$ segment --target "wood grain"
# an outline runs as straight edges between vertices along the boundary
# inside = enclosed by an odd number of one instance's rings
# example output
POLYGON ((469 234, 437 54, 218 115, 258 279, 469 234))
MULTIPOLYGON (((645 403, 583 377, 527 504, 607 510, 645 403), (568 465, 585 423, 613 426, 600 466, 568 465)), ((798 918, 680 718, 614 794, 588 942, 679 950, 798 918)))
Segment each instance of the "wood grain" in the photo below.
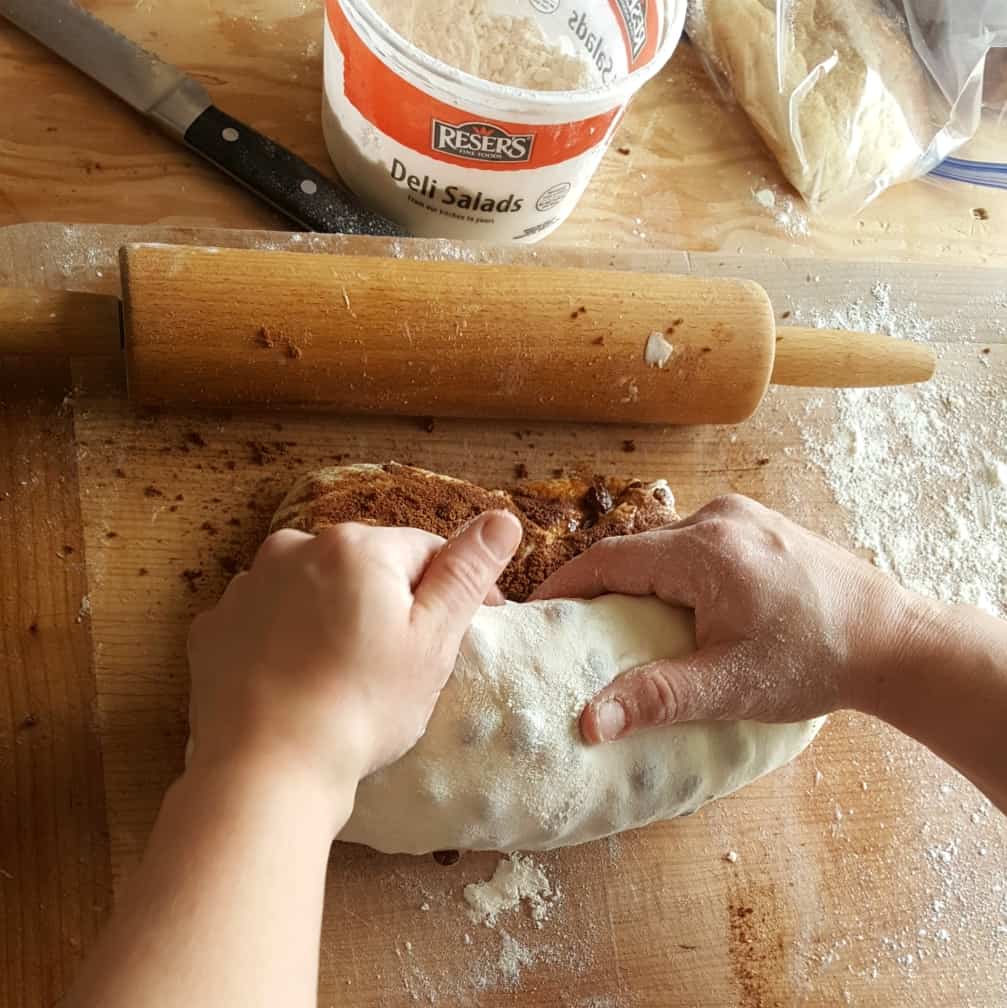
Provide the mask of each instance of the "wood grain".
POLYGON ((79 292, 45 290, 40 288, 0 288, 0 355, 50 356, 64 358, 70 355, 118 355, 120 348, 120 303, 118 298, 79 292))
POLYGON ((316 406, 349 413, 614 422, 698 423, 739 421, 753 413, 767 388, 773 356, 775 328, 772 307, 763 289, 749 281, 498 264, 395 260, 384 257, 336 256, 148 245, 127 247, 122 254, 129 391, 134 402, 149 404, 316 406), (657 362, 646 357, 655 334, 670 357, 657 362))
POLYGON ((111 903, 108 839, 105 817, 102 766, 97 730, 84 548, 78 492, 72 413, 63 402, 71 383, 66 361, 3 357, 0 361, 0 641, 3 686, 0 690, 0 991, 0 1003, 11 1008, 50 1008, 64 993, 79 961, 90 945, 111 903))
POLYGON ((880 335, 778 327, 764 289, 751 281, 536 266, 403 260, 384 258, 156 245, 126 246, 122 258, 129 395, 136 403, 327 408, 342 413, 683 424, 739 422, 753 415, 770 381, 811 388, 924 382, 934 374, 935 358, 929 347, 880 335))
POLYGON ((922 343, 890 337, 879 333, 862 333, 785 325, 775 329, 775 354, 770 381, 775 384, 807 388, 846 388, 912 384, 928 381, 935 374, 936 358, 931 348, 922 343))
MULTIPOLYGON (((989 974, 984 963, 1003 963, 996 930, 1004 827, 968 784, 916 745, 866 718, 838 717, 798 762, 693 817, 542 858, 549 876, 566 893, 562 905, 540 932, 520 914, 501 925, 542 960, 517 985, 524 1004, 586 1006, 594 996, 641 1008, 697 1005, 745 1006, 842 1003, 844 992, 864 1006, 954 1004, 958 986, 979 1003, 1003 996, 1003 973, 989 974), (946 876, 927 850, 960 843, 946 876), (943 927, 952 933, 946 958, 936 958, 944 946, 917 931, 943 927), (921 948, 935 956, 909 971, 898 959, 921 948), (938 921, 932 909, 935 900, 951 909, 938 921), (722 860, 730 849, 740 852, 737 865, 722 860)), ((494 485, 510 483, 519 464, 535 476, 549 475, 556 466, 670 478, 685 513, 720 491, 740 490, 792 511, 821 531, 837 518, 832 501, 801 462, 799 432, 788 423, 774 435, 772 421, 731 438, 731 430, 500 424, 438 420, 431 434, 420 421, 166 412, 144 415, 115 399, 85 398, 81 434, 87 454, 84 504, 92 559, 95 636, 102 643, 99 671, 114 867, 120 879, 136 864, 165 786, 180 772, 186 732, 185 634, 193 613, 209 605, 264 534, 273 508, 298 473, 333 462, 395 458, 494 485)), ((322 954, 321 1004, 400 1008, 431 995, 440 1003, 498 1008, 515 1002, 498 968, 501 934, 471 924, 460 899, 463 885, 490 876, 496 858, 473 854, 447 869, 428 859, 381 856, 360 847, 337 845, 331 858, 322 954)), ((792 392, 771 404, 785 416, 804 407, 792 392)))
MULTIPOLYGON (((501 923, 536 959, 510 989, 499 968, 502 934, 469 922, 460 895, 463 884, 490 876, 496 858, 471 854, 452 867, 337 844, 331 859, 322 949, 321 1004, 397 1008, 420 1003, 496 1008, 515 1003, 580 1008, 607 1003, 622 1008, 811 1006, 850 1003, 867 1006, 993 1005, 1007 1000, 1007 946, 1001 934, 1007 826, 965 781, 917 745, 865 717, 837 716, 799 761, 695 816, 542 858, 565 897, 541 932, 519 914, 501 923)), ((435 420, 327 417, 253 412, 144 411, 122 401, 121 374, 97 361, 75 362, 75 413, 113 870, 120 882, 137 862, 165 786, 181 769, 187 696, 184 642, 190 615, 212 602, 264 533, 273 509, 293 479, 307 468, 344 461, 398 459, 497 486, 512 482, 519 466, 535 478, 563 470, 667 477, 687 513, 722 491, 744 491, 842 541, 846 526, 819 469, 808 461, 801 431, 825 433, 835 421, 835 398, 775 388, 752 420, 736 427, 675 428, 435 420)), ((611 257, 586 250, 516 250, 259 234, 38 226, 0 233, 0 283, 23 283, 27 274, 106 293, 116 293, 114 267, 119 245, 142 239, 402 255, 587 265, 756 278, 792 316, 866 299, 879 281, 891 283, 893 303, 950 323, 940 365, 958 375, 1007 377, 1007 341, 997 328, 996 301, 1007 284, 1005 271, 642 253, 611 257)))
MULTIPOLYGON (((808 219, 775 164, 744 114, 721 98, 688 43, 682 43, 667 68, 637 95, 581 205, 549 242, 624 250, 674 248, 745 253, 819 254, 844 258, 995 263, 1007 255, 1007 193, 958 184, 911 183, 886 193, 860 213, 808 219), (773 209, 760 205, 751 194, 768 187, 778 199, 773 209)), ((274 212, 153 128, 109 94, 0 21, 0 95, 12 99, 0 102, 0 224, 59 219, 87 222, 262 228, 284 226, 274 212)), ((85 0, 85 6, 131 37, 196 76, 223 108, 278 140, 322 170, 331 171, 320 127, 322 0, 261 0, 239 6, 228 0, 179 0, 167 6, 146 0, 85 0)), ((996 159, 1004 145, 992 113, 984 134, 972 146, 976 157, 996 159)))

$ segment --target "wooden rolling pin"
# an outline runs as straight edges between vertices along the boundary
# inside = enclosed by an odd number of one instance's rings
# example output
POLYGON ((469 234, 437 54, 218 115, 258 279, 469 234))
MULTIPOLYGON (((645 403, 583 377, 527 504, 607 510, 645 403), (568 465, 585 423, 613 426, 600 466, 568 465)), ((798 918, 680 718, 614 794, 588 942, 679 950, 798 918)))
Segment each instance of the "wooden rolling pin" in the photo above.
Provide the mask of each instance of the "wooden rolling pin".
MULTIPOLYGON (((337 412, 682 424, 738 422, 753 414, 771 382, 812 387, 871 386, 925 381, 934 373, 935 357, 928 347, 877 335, 777 326, 767 293, 755 282, 640 273, 184 247, 143 245, 123 249, 123 340, 130 398, 140 403, 330 408, 337 412)), ((119 353, 118 304, 89 295, 0 292, 0 352, 38 352, 37 328, 48 333, 47 347, 61 353, 119 353)))

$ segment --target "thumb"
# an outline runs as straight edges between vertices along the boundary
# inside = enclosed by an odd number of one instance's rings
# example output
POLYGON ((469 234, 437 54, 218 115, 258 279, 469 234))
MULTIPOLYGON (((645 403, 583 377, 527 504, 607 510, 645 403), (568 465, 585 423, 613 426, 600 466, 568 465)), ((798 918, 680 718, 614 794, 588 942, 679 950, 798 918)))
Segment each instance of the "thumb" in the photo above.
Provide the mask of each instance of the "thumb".
POLYGON ((750 667, 739 645, 721 645, 705 649, 685 658, 656 661, 627 671, 594 697, 584 709, 580 721, 581 735, 590 744, 614 741, 642 729, 690 721, 739 719, 746 716, 743 678, 739 672, 750 667))
POLYGON ((461 637, 482 603, 490 596, 496 581, 510 560, 522 538, 523 530, 516 516, 504 511, 492 511, 481 515, 465 527, 433 557, 415 591, 414 611, 424 611, 441 627, 461 637))

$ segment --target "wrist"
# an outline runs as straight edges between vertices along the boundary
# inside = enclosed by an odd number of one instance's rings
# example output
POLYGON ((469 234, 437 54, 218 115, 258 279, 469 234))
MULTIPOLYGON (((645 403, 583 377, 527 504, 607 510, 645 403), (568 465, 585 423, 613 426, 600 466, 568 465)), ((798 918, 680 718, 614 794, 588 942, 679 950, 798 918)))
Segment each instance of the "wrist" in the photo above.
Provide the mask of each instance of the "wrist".
POLYGON ((182 776, 172 786, 172 793, 196 802, 208 802, 227 817, 236 808, 251 806, 265 818, 295 814, 300 827, 329 845, 351 815, 359 776, 351 770, 333 775, 323 775, 312 769, 281 758, 276 754, 248 751, 222 758, 201 758, 197 751, 182 776))
POLYGON ((884 598, 873 597, 866 608, 864 621, 871 629, 862 635, 865 645, 860 659, 854 666, 848 707, 884 719, 922 669, 933 665, 941 656, 951 635, 949 628, 953 622, 952 607, 933 599, 918 595, 884 578, 884 598))

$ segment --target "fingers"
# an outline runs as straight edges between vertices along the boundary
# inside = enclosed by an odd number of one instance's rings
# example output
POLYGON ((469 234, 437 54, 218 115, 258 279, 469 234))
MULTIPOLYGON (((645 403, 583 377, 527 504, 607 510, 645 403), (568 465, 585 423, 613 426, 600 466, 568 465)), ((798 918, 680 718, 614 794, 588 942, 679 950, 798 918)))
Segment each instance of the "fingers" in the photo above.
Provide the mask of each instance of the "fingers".
POLYGON ((291 529, 280 529, 267 537, 259 547, 253 561, 252 567, 262 563, 268 562, 288 556, 305 544, 312 541, 314 537, 306 533, 291 529))
POLYGON ((314 559, 326 576, 351 576, 360 583, 363 570, 373 575, 381 571, 391 572, 402 581, 402 588, 409 593, 419 584, 429 563, 445 543, 444 539, 426 531, 404 527, 375 527, 357 523, 344 523, 323 529, 314 539, 312 550, 314 559))
POLYGON ((474 520, 444 546, 431 560, 415 592, 414 613, 434 619, 450 635, 460 640, 479 607, 491 593, 497 580, 521 541, 522 529, 517 519, 508 512, 491 511, 474 520))
POLYGON ((422 580, 431 561, 444 546, 446 541, 443 537, 423 530, 404 527, 367 529, 375 537, 373 541, 380 544, 382 555, 394 557, 394 564, 404 572, 410 586, 414 590, 422 580))
POLYGON ((626 672, 598 694, 583 710, 580 722, 582 737, 590 744, 613 741, 643 729, 698 720, 739 720, 753 717, 758 709, 758 697, 752 692, 756 669, 743 645, 729 644, 709 648, 682 659, 657 661, 626 672))
POLYGON ((550 576, 530 597, 530 601, 560 597, 575 598, 592 598, 612 592, 641 595, 653 593, 654 562, 653 557, 653 533, 646 533, 633 536, 615 537, 603 540, 570 561, 550 576))
POLYGON ((659 530, 603 540, 559 569, 532 594, 532 600, 562 597, 591 598, 608 593, 636 595, 654 594, 669 603, 696 609, 704 584, 710 582, 715 566, 734 553, 740 525, 770 513, 754 501, 738 494, 730 494, 714 500, 688 518, 659 530))
POLYGON ((671 529, 604 539, 559 569, 532 594, 531 600, 554 598, 591 598, 610 593, 633 595, 657 595, 668 603, 695 608, 697 591, 691 573, 696 561, 688 532, 671 529))

